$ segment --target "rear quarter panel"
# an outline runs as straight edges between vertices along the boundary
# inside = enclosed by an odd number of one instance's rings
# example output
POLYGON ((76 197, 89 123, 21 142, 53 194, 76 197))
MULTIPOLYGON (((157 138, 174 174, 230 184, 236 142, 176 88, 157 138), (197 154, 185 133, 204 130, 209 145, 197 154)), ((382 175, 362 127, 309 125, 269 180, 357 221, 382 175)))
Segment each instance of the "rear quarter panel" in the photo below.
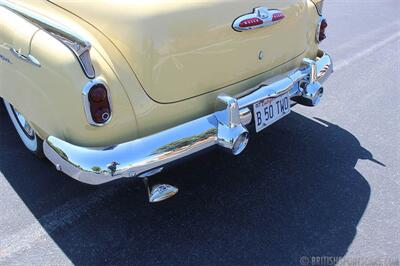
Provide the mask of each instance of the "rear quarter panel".
POLYGON ((87 123, 82 100, 82 90, 88 81, 72 52, 60 42, 47 33, 40 30, 34 36, 31 42, 31 53, 42 63, 40 68, 11 57, 15 64, 0 64, 0 96, 12 103, 30 122, 40 137, 44 139, 50 135, 57 137, 78 145, 91 146, 105 146, 134 139, 137 135, 137 128, 134 114, 127 96, 120 83, 108 65, 94 48, 91 52, 94 66, 98 76, 106 80, 111 92, 113 112, 113 117, 109 124, 101 128, 91 126, 87 123))

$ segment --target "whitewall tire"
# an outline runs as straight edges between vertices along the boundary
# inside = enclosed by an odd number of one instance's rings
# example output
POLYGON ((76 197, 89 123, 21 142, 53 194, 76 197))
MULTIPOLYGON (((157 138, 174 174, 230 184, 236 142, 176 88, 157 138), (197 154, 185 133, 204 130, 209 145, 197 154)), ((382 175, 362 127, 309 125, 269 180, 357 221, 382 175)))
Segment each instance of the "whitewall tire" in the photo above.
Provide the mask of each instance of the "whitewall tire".
POLYGON ((6 109, 12 122, 18 134, 26 148, 39 157, 43 158, 43 141, 39 138, 24 116, 7 101, 3 100, 6 109))

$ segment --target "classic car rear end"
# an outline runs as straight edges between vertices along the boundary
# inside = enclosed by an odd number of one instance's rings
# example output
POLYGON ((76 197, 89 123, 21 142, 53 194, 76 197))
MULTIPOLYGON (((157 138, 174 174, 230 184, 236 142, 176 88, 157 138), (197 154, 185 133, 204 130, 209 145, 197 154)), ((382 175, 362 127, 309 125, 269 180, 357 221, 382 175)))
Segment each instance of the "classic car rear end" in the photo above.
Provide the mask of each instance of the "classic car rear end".
POLYGON ((55 3, 82 18, 99 29, 118 47, 129 63, 149 97, 160 103, 173 103, 214 91, 265 72, 287 62, 304 53, 309 47, 309 18, 307 2, 302 0, 274 1, 257 0, 235 1, 121 1, 98 1, 96 5, 89 1, 51 0, 55 3), (232 28, 233 21, 242 15, 253 12, 253 8, 265 5, 272 9, 281 10, 286 16, 276 25, 257 30, 240 32, 232 28))
MULTIPOLYGON (((295 103, 311 106, 317 105, 323 93, 322 83, 334 69, 330 56, 318 49, 318 43, 325 38, 326 21, 321 15, 322 1, 299 0, 201 1, 107 1, 87 2, 56 0, 31 3, 1 0, 2 12, 11 12, 30 25, 25 31, 28 36, 20 53, 36 60, 40 65, 19 63, 17 71, 4 63, 0 66, 2 79, 6 80, 4 73, 11 76, 23 73, 24 79, 38 89, 25 92, 23 83, 18 85, 9 80, 0 89, 0 95, 18 108, 40 139, 44 139, 44 154, 61 171, 80 181, 91 184, 99 184, 125 177, 147 178, 159 172, 170 163, 211 147, 218 146, 238 156, 245 148, 250 137, 249 126, 258 132, 290 113, 291 106, 295 103), (17 87, 24 98, 5 88, 17 87), (31 107, 26 107, 33 99, 35 104, 31 107), (55 115, 42 114, 53 110, 55 115)), ((150 194, 150 201, 160 201, 177 192, 175 187, 165 185, 154 187, 150 194)), ((5 45, 4 37, 10 31, 6 29, 0 38, 5 48, 13 49, 12 37, 5 45)))

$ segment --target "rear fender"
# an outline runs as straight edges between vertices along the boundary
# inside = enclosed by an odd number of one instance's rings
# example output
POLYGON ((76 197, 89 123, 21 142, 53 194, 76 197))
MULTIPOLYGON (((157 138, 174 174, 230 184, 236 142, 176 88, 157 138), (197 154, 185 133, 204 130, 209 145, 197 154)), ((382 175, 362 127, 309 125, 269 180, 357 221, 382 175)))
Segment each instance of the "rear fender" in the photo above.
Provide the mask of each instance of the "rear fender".
POLYGON ((20 112, 24 114, 41 137, 45 138, 50 135, 57 136, 65 140, 78 145, 95 146, 105 146, 130 140, 137 138, 137 130, 135 117, 127 96, 120 83, 108 65, 95 49, 91 50, 92 61, 96 72, 96 77, 105 80, 110 90, 113 109, 112 120, 105 127, 93 127, 88 124, 83 104, 82 90, 90 80, 85 75, 78 61, 71 51, 59 41, 45 31, 39 30, 32 39, 30 51, 40 63, 41 67, 25 64, 2 66, 2 76, 0 91, 0 95, 12 103, 20 112))

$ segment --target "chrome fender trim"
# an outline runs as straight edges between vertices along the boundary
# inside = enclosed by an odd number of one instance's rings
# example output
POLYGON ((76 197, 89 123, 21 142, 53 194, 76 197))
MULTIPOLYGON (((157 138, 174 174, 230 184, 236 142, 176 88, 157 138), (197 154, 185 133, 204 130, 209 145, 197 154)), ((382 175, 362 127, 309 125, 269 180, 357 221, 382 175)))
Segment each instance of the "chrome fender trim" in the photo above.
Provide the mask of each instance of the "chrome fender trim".
POLYGON ((44 151, 46 156, 56 167, 60 171, 82 182, 95 185, 105 183, 120 178, 127 178, 145 176, 148 172, 206 149, 215 146, 220 146, 231 151, 235 155, 241 152, 247 143, 249 134, 245 126, 252 122, 251 108, 253 104, 268 97, 276 97, 289 91, 291 98, 300 97, 306 97, 310 92, 303 88, 298 84, 305 83, 309 84, 313 79, 315 83, 322 83, 333 71, 333 64, 330 56, 320 51, 317 59, 307 61, 304 67, 291 72, 285 77, 271 84, 261 85, 255 88, 248 94, 238 99, 227 95, 220 95, 217 100, 217 111, 211 114, 158 133, 129 142, 107 147, 94 148, 77 146, 52 136, 48 137, 44 144, 44 151), (234 145, 239 138, 243 145, 234 145), (239 148, 236 153, 234 147, 239 148))
MULTIPOLYGON (((3 6, 9 10, 19 15, 38 27, 40 29, 48 33, 62 43, 74 54, 81 66, 84 73, 88 78, 93 79, 95 76, 95 71, 91 59, 90 55, 91 43, 83 37, 71 31, 66 27, 53 20, 52 20, 41 14, 39 14, 28 9, 13 3, 6 1, 0 0, 0 6, 3 6)), ((40 66, 39 61, 35 58, 26 58, 31 61, 25 60, 35 65, 40 66)))
POLYGON ((10 52, 17 58, 21 60, 31 64, 35 66, 40 68, 41 67, 41 63, 32 55, 31 54, 27 55, 23 55, 20 50, 16 50, 15 48, 10 48, 10 52))

